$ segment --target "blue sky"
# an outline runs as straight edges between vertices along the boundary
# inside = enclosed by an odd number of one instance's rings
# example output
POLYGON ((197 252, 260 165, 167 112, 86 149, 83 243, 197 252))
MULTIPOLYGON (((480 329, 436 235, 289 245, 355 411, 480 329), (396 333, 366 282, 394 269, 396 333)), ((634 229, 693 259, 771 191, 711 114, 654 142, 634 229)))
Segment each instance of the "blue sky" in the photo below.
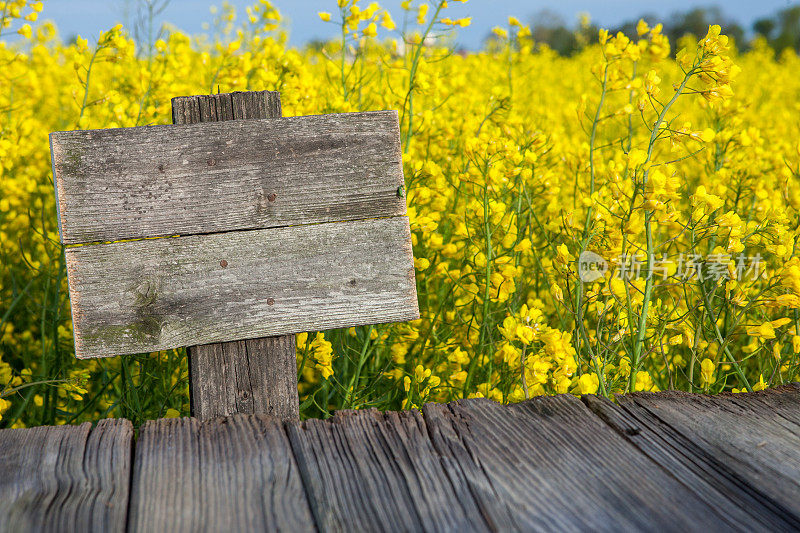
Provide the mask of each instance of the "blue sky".
MULTIPOLYGON (((448 16, 455 18, 466 16, 473 16, 473 26, 459 31, 458 43, 469 48, 479 47, 483 39, 493 26, 505 23, 508 16, 513 15, 525 21, 545 8, 560 15, 569 23, 574 22, 580 12, 588 12, 594 22, 602 26, 611 26, 645 13, 652 13, 663 19, 676 11, 711 5, 715 2, 684 0, 531 0, 470 0, 465 4, 451 1, 448 16)), ((125 2, 135 5, 135 0, 46 0, 42 18, 55 21, 63 38, 78 34, 90 39, 118 22, 125 22, 125 2)), ((312 39, 323 39, 335 36, 333 25, 323 23, 315 14, 319 11, 336 11, 336 0, 277 0, 272 3, 281 11, 290 24, 290 43, 299 46, 312 39)), ((221 4, 221 0, 173 0, 159 19, 169 22, 190 33, 202 32, 202 23, 210 21, 209 6, 221 4)), ((774 13, 793 4, 792 0, 725 0, 716 4, 723 6, 724 13, 749 29, 754 20, 774 13)), ((385 0, 379 3, 389 9, 397 21, 401 20, 400 0, 385 0)), ((230 0, 241 11, 258 0, 230 0)), ((370 1, 362 0, 365 5, 370 1)))

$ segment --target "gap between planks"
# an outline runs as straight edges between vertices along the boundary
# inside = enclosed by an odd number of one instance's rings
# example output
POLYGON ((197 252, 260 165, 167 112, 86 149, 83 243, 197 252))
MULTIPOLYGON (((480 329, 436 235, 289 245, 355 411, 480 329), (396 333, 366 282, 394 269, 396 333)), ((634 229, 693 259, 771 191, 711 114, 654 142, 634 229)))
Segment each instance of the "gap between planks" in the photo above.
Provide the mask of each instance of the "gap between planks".
POLYGON ((694 477, 682 478, 665 463, 625 437, 629 433, 603 419, 573 396, 539 398, 513 406, 503 406, 484 400, 425 405, 421 412, 341 411, 330 420, 315 420, 279 425, 281 439, 288 437, 289 452, 298 469, 307 504, 319 531, 357 529, 379 524, 388 530, 448 530, 452 529, 487 530, 610 529, 621 525, 635 530, 678 529, 701 525, 735 530, 743 524, 766 529, 765 524, 783 529, 792 524, 792 516, 770 516, 767 501, 750 498, 756 509, 731 508, 732 500, 711 485, 699 492, 691 487, 694 477))
MULTIPOLYGON (((157 241, 163 239, 173 239, 196 236, 200 237, 233 233, 255 232, 259 231, 259 227, 252 229, 229 229, 218 231, 178 234, 171 234, 148 237, 141 237, 110 241, 95 241, 82 243, 68 244, 64 244, 64 249, 73 249, 88 246, 102 245, 146 241, 157 241)), ((396 218, 403 215, 388 215, 386 216, 377 216, 358 218, 347 220, 340 220, 329 222, 323 221, 304 223, 279 225, 263 229, 278 230, 300 226, 314 226, 322 224, 335 224, 353 222, 363 222, 396 218)))
MULTIPOLYGON (((638 529, 655 529, 657 525, 678 527, 680 520, 698 525, 716 519, 717 529, 789 530, 798 527, 797 506, 765 493, 750 475, 749 466, 718 469, 717 455, 697 452, 714 450, 715 428, 688 435, 676 417, 671 433, 656 432, 646 418, 661 409, 668 409, 676 394, 631 395, 619 406, 595 397, 546 397, 506 407, 487 400, 464 400, 447 404, 426 404, 422 411, 380 412, 372 411, 339 411, 332 419, 283 424, 270 417, 243 415, 200 423, 193 419, 164 419, 147 423, 152 427, 169 429, 150 441, 151 449, 163 450, 177 447, 179 431, 193 432, 197 454, 204 448, 216 473, 209 480, 225 480, 225 472, 249 472, 283 457, 298 466, 299 494, 312 511, 302 519, 306 530, 336 530, 350 525, 346 507, 359 498, 369 498, 375 477, 353 477, 347 494, 344 486, 337 487, 342 494, 325 495, 324 489, 334 478, 319 469, 333 450, 343 454, 357 473, 360 461, 373 462, 376 451, 386 453, 382 466, 393 485, 388 494, 404 496, 396 503, 422 501, 419 508, 379 510, 375 506, 381 495, 364 503, 385 520, 382 527, 421 525, 433 530, 453 530, 452 520, 468 530, 535 530, 598 524, 602 530, 623 523, 638 529), (541 432, 544 456, 558 452, 564 443, 574 443, 583 454, 609 443, 622 448, 639 466, 640 477, 629 479, 628 492, 646 491, 654 479, 665 493, 693 495, 706 517, 690 506, 670 523, 674 510, 646 512, 633 517, 609 506, 608 495, 579 487, 587 494, 551 492, 560 488, 535 483, 539 470, 544 468, 545 479, 580 484, 580 480, 560 480, 548 475, 547 464, 534 464, 533 470, 516 462, 522 457, 531 460, 541 451, 523 441, 516 452, 503 441, 517 425, 532 438, 541 432), (597 505, 599 517, 554 517, 567 502, 577 510, 597 505), (243 444, 224 431, 226 426, 239 427, 240 433, 256 444, 251 455, 243 454, 243 444), (424 506, 424 500, 439 501, 448 521, 430 514, 424 506), (415 476, 428 469, 437 475, 438 488, 415 476), (507 480, 521 477, 518 494, 508 493, 507 480), (349 450, 353 436, 363 436, 363 447, 349 450), (541 509, 549 510, 554 518, 545 523, 541 509), (446 508, 448 493, 456 496, 454 506, 446 508), (512 455, 500 455, 501 462, 492 462, 492 455, 498 451, 512 455), (318 447, 308 431, 323 439, 318 447)), ((753 409, 758 423, 772 423, 757 411, 777 412, 774 431, 790 435, 799 426, 800 416, 794 414, 800 395, 796 386, 785 391, 725 398, 688 398, 698 404, 719 402, 731 417, 746 405, 753 409)), ((137 485, 136 471, 144 466, 139 460, 149 430, 143 425, 138 440, 129 435, 128 503, 125 519, 129 530, 145 517, 137 513, 133 494, 149 487, 137 485)), ((270 513, 266 499, 263 507, 247 508, 247 492, 240 491, 232 501, 199 502, 199 485, 187 496, 201 506, 199 516, 181 508, 185 520, 199 519, 210 502, 224 512, 227 504, 270 513)), ((598 465, 596 484, 614 482, 613 461, 598 465)), ((235 491, 242 477, 230 476, 229 492, 235 491)), ((144 469, 152 473, 170 463, 161 461, 144 469)), ((0 442, 21 430, 0 431, 0 442)), ((173 450, 172 454, 190 463, 197 460, 173 450)), ((72 497, 58 492, 49 497, 59 501, 72 497)), ((196 480, 204 474, 198 470, 185 479, 196 480)), ((90 441, 99 428, 92 428, 84 438, 90 441)), ((755 456, 743 460, 752 463, 766 460, 755 456)), ((718 453, 726 454, 724 441, 718 453)), ((346 471, 334 463, 331 468, 346 471)), ((567 455, 561 461, 575 460, 567 455)))

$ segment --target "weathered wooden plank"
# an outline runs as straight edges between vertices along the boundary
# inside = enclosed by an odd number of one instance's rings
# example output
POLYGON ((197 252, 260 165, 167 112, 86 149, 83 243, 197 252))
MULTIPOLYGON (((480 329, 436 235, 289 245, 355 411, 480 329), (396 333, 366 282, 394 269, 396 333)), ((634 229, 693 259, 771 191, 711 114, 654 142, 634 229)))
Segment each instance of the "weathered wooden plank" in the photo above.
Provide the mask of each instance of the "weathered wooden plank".
MULTIPOLYGON (((498 492, 493 486, 488 474, 475 457, 460 434, 462 430, 462 421, 451 411, 451 406, 431 403, 423 406, 423 411, 429 435, 436 450, 440 455, 441 463, 453 485, 472 494, 480 513, 493 531, 521 531, 521 525, 515 517, 515 510, 505 503, 498 492)), ((490 433, 485 438, 494 438, 494 433, 490 433)))
POLYGON ((279 420, 273 417, 253 415, 238 415, 199 423, 196 419, 168 419, 146 422, 136 446, 136 458, 131 494, 130 531, 313 531, 314 524, 289 442, 279 420))
POLYGON ((758 506, 753 509, 762 516, 772 513, 780 516, 772 519, 790 523, 792 529, 800 529, 800 425, 797 413, 800 408, 800 388, 792 386, 750 394, 722 394, 717 396, 695 395, 678 392, 651 394, 640 393, 618 397, 623 411, 644 428, 652 428, 672 447, 685 449, 683 460, 704 471, 711 481, 717 484, 733 497, 747 497, 758 506))
POLYGON ((373 410, 353 412, 340 411, 329 421, 311 420, 286 426, 317 524, 321 531, 487 531, 487 525, 481 516, 467 487, 452 484, 445 471, 428 437, 424 421, 417 411, 379 413, 373 410))
MULTIPOLYGON (((704 501, 710 508, 724 509, 729 519, 748 531, 787 531, 800 529, 800 522, 795 514, 766 495, 760 486, 749 483, 737 475, 729 466, 729 462, 718 453, 699 444, 695 434, 683 435, 647 411, 620 407, 605 399, 592 396, 583 396, 583 400, 591 410, 597 414, 619 433, 691 490, 698 501, 704 501)), ((760 450, 751 450, 756 455, 760 450)))
POLYGON ((133 429, 130 421, 110 419, 99 422, 93 430, 89 422, 79 426, 63 426, 0 430, 0 531, 18 532, 31 531, 125 531, 128 505, 133 429))
POLYGON ((727 518, 725 509, 709 508, 669 473, 659 468, 637 449, 594 415, 575 397, 564 395, 537 399, 506 407, 487 400, 469 400, 447 405, 429 404, 424 407, 424 414, 438 451, 454 460, 447 463, 449 468, 461 470, 450 475, 464 477, 478 501, 482 512, 498 529, 526 531, 668 531, 736 528, 727 518))
POLYGON ((149 352, 191 345, 369 324, 417 319, 418 313, 408 218, 404 217, 301 226, 219 234, 148 240, 68 248, 66 254, 76 351, 79 358, 149 352))
POLYGON ((297 385, 297 366, 294 334, 189 347, 192 415, 201 420, 236 414, 268 414, 284 420, 299 420, 299 405, 297 385))
POLYGON ((282 111, 280 92, 274 91, 248 91, 227 93, 175 97, 171 99, 173 124, 195 124, 203 122, 216 122, 230 120, 276 118, 281 117, 282 111))
POLYGON ((199 422, 194 419, 185 418, 148 421, 141 427, 135 450, 128 525, 129 531, 177 531, 199 519, 203 508, 202 489, 200 482, 199 422))
MULTIPOLYGON (((272 415, 284 420, 299 420, 299 406, 296 375, 295 338, 294 334, 192 346, 187 347, 190 379, 190 403, 192 416, 202 420, 239 413, 272 415)), ((281 116, 280 93, 267 91, 181 97, 172 99, 173 124, 184 124, 230 120, 277 118, 281 116)))
POLYGON ((397 113, 391 111, 254 120, 229 120, 222 122, 51 133, 51 146, 63 244, 72 244, 174 235, 189 235, 400 215, 406 212, 405 197, 397 190, 404 185, 397 113))

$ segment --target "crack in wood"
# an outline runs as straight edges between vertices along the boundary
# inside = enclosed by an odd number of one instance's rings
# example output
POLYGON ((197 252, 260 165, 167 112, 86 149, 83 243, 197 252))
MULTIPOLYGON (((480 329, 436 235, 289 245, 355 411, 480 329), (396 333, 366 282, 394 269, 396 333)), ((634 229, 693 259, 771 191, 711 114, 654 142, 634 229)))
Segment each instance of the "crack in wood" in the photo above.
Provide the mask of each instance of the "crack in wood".
POLYGON ((798 529, 799 502, 791 497, 794 464, 768 478, 772 489, 755 477, 753 465, 770 463, 778 451, 798 453, 798 442, 789 428, 798 424, 799 389, 794 386, 770 393, 729 397, 707 397, 671 394, 631 395, 619 407, 595 397, 546 397, 506 407, 484 399, 424 405, 424 416, 416 411, 378 413, 374 410, 338 412, 332 419, 282 423, 271 416, 240 415, 201 422, 189 418, 147 421, 134 445, 131 423, 123 420, 103 420, 97 427, 83 426, 0 430, 0 514, 0 531, 32 531, 44 524, 56 529, 99 529, 113 531, 279 530, 290 531, 338 530, 525 531, 576 529, 655 531, 706 528, 712 530, 773 531, 798 529), (742 442, 756 442, 764 434, 784 436, 733 461, 721 459, 742 442), (739 441, 722 439, 726 416, 742 417, 739 441), (781 421, 769 416, 771 410, 785 414, 781 421), (715 410, 728 414, 717 420, 715 410), (685 412, 701 418, 681 418, 685 412))

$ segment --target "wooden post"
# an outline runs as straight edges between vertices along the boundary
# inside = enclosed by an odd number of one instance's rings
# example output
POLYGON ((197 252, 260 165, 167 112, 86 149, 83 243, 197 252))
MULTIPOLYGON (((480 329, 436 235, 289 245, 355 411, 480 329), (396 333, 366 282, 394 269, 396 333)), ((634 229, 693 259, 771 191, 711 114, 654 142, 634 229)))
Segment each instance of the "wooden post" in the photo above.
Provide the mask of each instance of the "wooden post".
MULTIPOLYGON (((192 416, 202 420, 239 413, 273 415, 283 420, 299 420, 299 406, 295 352, 294 334, 238 341, 187 347, 190 382, 190 402, 192 416)), ((172 98, 173 124, 189 124, 230 120, 276 118, 281 117, 280 92, 261 91, 172 98)))

